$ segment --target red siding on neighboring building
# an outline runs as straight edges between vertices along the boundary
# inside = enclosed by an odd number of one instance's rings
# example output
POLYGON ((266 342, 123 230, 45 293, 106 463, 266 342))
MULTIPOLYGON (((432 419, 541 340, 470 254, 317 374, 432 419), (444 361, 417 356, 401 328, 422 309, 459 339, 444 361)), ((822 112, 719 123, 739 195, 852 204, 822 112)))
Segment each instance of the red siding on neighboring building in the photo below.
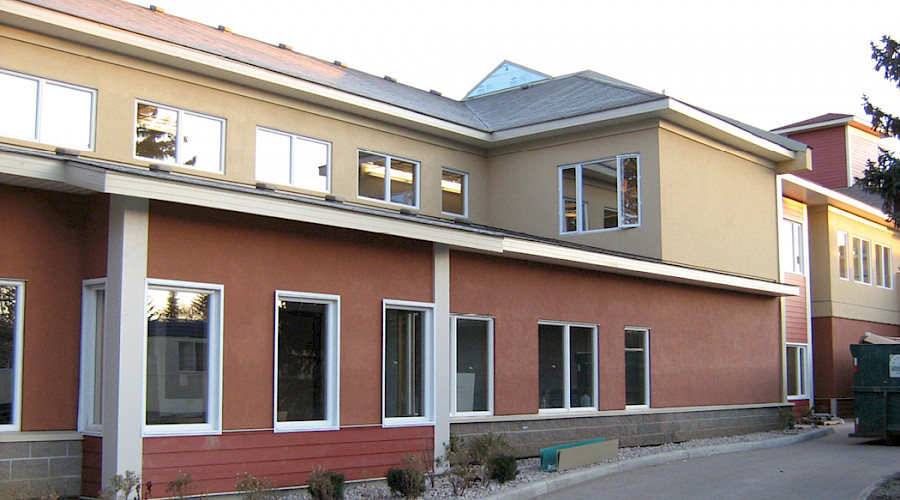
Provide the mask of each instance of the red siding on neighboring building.
POLYGON ((827 188, 836 189, 848 186, 848 172, 847 151, 845 126, 841 126, 787 134, 789 138, 805 143, 812 148, 812 171, 794 174, 817 183, 827 188))
POLYGON ((832 317, 818 317, 813 319, 814 379, 816 399, 825 398, 853 398, 852 390, 854 369, 849 346, 858 343, 862 336, 867 332, 885 336, 900 336, 900 326, 832 317))
POLYGON ((772 403, 781 401, 781 364, 780 306, 778 299, 653 281, 569 268, 461 252, 451 252, 451 313, 482 314, 495 317, 495 414, 536 414, 539 408, 538 371, 538 320, 549 320, 595 324, 599 325, 599 409, 606 410, 625 408, 624 327, 650 327, 651 406, 670 407, 731 404, 772 403))

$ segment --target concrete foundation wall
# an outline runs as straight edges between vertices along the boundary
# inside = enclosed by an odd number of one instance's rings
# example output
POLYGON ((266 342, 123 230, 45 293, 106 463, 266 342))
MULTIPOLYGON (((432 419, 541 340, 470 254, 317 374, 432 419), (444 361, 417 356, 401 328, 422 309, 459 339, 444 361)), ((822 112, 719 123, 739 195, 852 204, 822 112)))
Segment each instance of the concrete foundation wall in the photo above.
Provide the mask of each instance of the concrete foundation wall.
POLYGON ((82 444, 80 440, 63 440, 59 441, 36 441, 0 442, 0 500, 42 497, 53 494, 63 497, 78 496, 81 492, 81 468, 82 444))

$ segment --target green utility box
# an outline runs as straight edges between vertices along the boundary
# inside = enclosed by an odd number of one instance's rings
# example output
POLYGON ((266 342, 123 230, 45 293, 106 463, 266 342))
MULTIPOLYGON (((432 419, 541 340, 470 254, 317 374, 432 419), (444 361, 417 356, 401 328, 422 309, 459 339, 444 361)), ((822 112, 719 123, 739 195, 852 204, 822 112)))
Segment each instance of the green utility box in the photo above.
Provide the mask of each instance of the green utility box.
POLYGON ((854 385, 852 389, 855 399, 856 430, 850 437, 860 437, 883 438, 891 442, 900 441, 900 344, 859 344, 849 346, 854 362, 854 385))

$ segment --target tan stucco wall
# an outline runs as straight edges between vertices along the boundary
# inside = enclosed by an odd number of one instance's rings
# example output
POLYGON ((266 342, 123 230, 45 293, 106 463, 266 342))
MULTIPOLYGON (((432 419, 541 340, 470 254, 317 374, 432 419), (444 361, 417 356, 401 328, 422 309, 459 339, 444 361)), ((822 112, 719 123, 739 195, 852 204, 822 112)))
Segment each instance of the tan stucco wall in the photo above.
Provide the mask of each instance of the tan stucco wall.
POLYGON ((778 278, 778 234, 776 176, 773 169, 746 156, 740 156, 696 137, 690 138, 662 127, 659 133, 660 155, 660 198, 662 257, 665 261, 692 265, 773 280, 778 278))

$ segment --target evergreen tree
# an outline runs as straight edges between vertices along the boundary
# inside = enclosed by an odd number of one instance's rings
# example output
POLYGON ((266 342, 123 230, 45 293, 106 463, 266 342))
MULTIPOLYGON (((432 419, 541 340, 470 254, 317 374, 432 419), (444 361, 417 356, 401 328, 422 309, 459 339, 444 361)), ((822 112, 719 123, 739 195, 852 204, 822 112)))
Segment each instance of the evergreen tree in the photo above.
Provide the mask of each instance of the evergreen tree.
MULTIPOLYGON (((880 149, 877 163, 869 161, 866 169, 857 181, 865 192, 879 195, 883 201, 882 210, 896 227, 900 227, 900 158, 895 157, 890 151, 880 149)), ((872 42, 872 59, 876 61, 875 70, 884 72, 884 78, 900 87, 900 44, 889 36, 882 36, 881 47, 872 42)), ((900 136, 900 117, 891 114, 870 102, 867 96, 863 96, 864 110, 871 119, 873 129, 892 137, 900 136)))

